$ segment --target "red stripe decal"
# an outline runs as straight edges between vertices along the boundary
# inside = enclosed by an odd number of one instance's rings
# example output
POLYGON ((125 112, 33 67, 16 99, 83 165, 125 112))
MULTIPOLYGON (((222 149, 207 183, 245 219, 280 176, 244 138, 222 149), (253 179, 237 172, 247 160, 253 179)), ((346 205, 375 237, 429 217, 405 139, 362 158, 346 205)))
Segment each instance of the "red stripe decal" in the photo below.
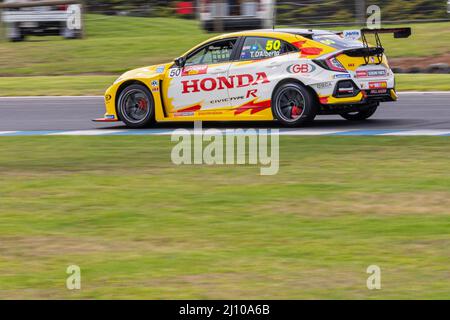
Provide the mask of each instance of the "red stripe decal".
POLYGON ((197 104, 199 105, 196 105, 182 109, 176 110, 176 112, 192 112, 197 111, 201 109, 201 105, 197 104))
POLYGON ((237 115, 242 113, 248 110, 251 110, 249 114, 254 114, 262 111, 271 107, 271 100, 262 101, 258 102, 255 102, 256 99, 248 103, 243 105, 236 108, 234 114, 237 115))

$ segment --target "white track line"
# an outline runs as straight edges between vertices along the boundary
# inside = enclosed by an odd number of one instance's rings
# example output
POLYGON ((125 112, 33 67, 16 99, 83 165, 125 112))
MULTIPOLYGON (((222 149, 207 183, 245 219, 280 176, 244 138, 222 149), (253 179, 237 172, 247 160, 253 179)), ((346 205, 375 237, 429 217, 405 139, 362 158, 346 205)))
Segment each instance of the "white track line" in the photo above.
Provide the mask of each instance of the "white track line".
POLYGON ((440 136, 450 134, 450 130, 434 130, 432 129, 428 130, 424 129, 420 129, 418 130, 407 130, 403 131, 380 134, 378 135, 387 136, 440 136))
MULTIPOLYGON (((360 130, 324 129, 288 130, 280 130, 276 132, 269 129, 265 132, 269 135, 298 136, 446 136, 450 136, 450 129, 446 130, 421 129, 415 130, 394 130, 390 132, 386 132, 386 130, 370 130, 370 134, 362 132, 358 134, 360 130), (347 135, 344 133, 350 133, 353 131, 357 131, 352 134, 347 135)), ((145 130, 143 131, 138 131, 123 129, 116 130, 112 129, 94 129, 92 130, 74 130, 51 132, 41 131, 43 132, 37 131, 30 133, 30 131, 0 131, 0 136, 6 136, 10 135, 19 136, 27 136, 31 135, 38 136, 113 136, 126 135, 130 136, 135 135, 145 136, 164 135, 170 136, 176 130, 158 131, 145 130)), ((177 132, 183 134, 200 134, 207 135, 209 130, 205 130, 201 133, 194 133, 193 130, 185 130, 177 132)), ((217 129, 223 134, 227 134, 226 129, 217 129)), ((235 132, 230 134, 238 136, 241 134, 235 132)), ((244 130, 242 134, 246 135, 250 134, 244 130)), ((257 128, 253 133, 260 133, 257 128)))
POLYGON ((397 92, 397 94, 402 95, 416 95, 433 94, 450 95, 450 91, 406 91, 402 92, 397 92))
POLYGON ((352 131, 350 130, 340 130, 342 129, 332 130, 308 129, 306 130, 295 130, 289 131, 291 130, 285 130, 287 131, 280 130, 280 135, 295 136, 303 136, 301 135, 307 136, 322 135, 326 135, 338 133, 347 132, 352 131))
POLYGON ((62 135, 81 136, 87 136, 106 135, 121 132, 118 130, 105 130, 97 129, 95 130, 80 130, 68 131, 56 132, 48 134, 49 135, 62 135))

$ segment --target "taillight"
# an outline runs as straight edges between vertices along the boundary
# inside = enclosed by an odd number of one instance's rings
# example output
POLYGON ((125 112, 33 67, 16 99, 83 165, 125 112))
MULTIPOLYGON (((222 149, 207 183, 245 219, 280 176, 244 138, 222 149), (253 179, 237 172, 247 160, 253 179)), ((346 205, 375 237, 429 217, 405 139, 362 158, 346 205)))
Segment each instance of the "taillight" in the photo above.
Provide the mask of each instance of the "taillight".
POLYGON ((68 7, 68 5, 66 4, 62 5, 57 5, 57 9, 61 11, 66 11, 68 7))
POLYGON ((343 66, 337 59, 336 56, 332 56, 327 58, 322 60, 322 59, 313 60, 314 62, 325 69, 338 72, 347 72, 347 71, 343 66))

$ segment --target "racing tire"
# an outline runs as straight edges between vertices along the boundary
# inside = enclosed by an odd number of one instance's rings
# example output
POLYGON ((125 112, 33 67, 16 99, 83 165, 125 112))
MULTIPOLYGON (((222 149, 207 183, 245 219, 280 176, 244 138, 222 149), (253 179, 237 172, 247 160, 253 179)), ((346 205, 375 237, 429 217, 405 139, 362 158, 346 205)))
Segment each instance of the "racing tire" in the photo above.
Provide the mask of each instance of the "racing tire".
POLYGON ((119 95, 117 106, 117 111, 119 119, 125 123, 127 127, 134 128, 142 128, 147 126, 154 122, 154 99, 149 89, 143 85, 137 84, 132 84, 134 85, 127 86, 119 95))
POLYGON ((290 82, 281 85, 274 91, 272 99, 272 112, 274 116, 282 125, 291 127, 298 126, 313 121, 317 113, 318 104, 314 96, 307 88, 300 84, 294 82, 290 82))
POLYGON ((360 121, 365 120, 371 117, 376 111, 378 107, 378 104, 374 104, 372 105, 368 105, 362 108, 362 110, 355 112, 342 113, 340 116, 347 120, 354 121, 360 121))

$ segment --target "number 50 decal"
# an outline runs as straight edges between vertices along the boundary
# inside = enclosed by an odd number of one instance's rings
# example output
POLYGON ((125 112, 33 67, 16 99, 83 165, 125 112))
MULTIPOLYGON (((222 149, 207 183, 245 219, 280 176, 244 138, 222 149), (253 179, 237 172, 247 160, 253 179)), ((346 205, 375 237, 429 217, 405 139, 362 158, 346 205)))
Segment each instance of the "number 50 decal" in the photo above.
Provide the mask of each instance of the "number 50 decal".
POLYGON ((280 40, 268 40, 266 44, 266 51, 279 50, 281 46, 281 44, 280 40))
POLYGON ((170 72, 169 77, 172 78, 180 76, 181 72, 181 69, 179 68, 174 68, 170 70, 170 72))

